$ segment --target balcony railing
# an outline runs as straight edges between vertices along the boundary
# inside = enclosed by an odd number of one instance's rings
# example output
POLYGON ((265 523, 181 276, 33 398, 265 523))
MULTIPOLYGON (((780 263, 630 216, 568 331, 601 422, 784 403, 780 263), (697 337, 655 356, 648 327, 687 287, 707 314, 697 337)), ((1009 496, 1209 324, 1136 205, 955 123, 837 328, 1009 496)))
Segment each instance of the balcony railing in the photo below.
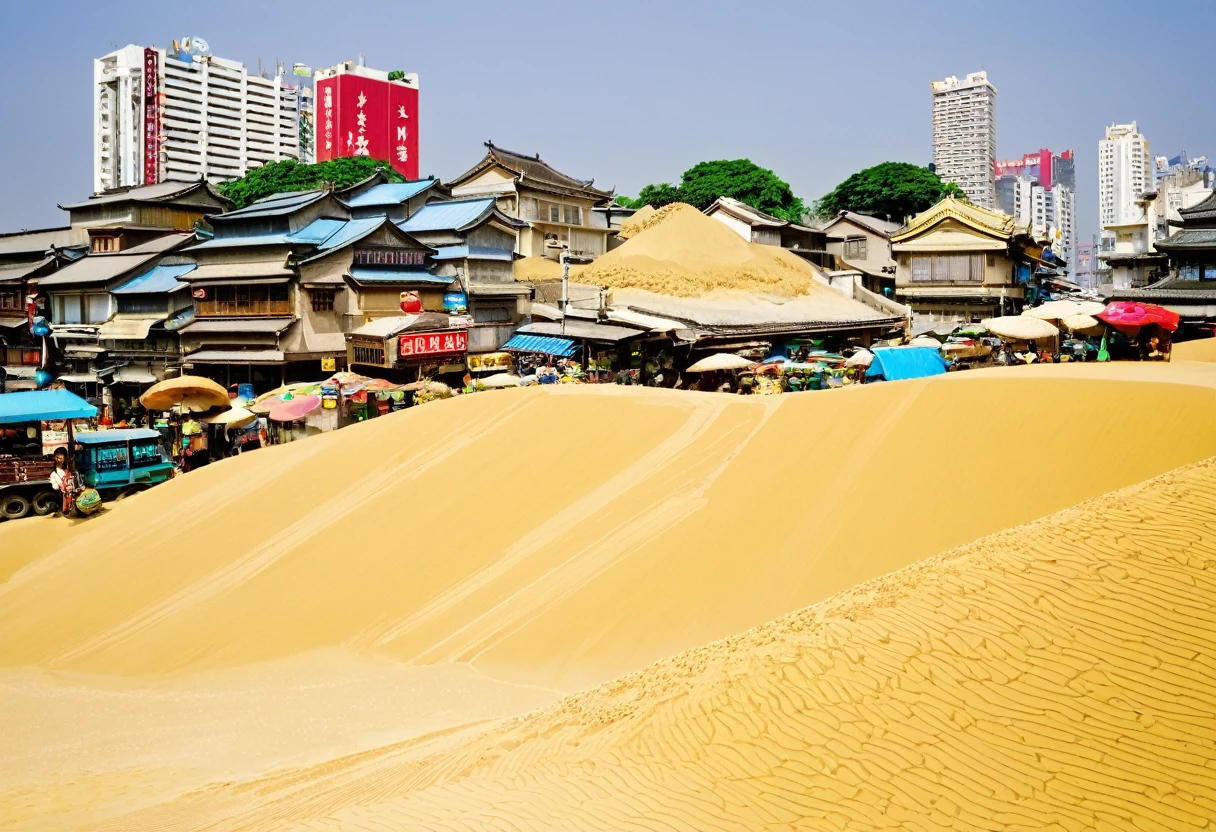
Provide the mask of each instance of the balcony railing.
POLYGON ((261 317, 290 316, 292 312, 290 300, 237 300, 233 301, 219 300, 198 301, 196 313, 198 317, 261 317))

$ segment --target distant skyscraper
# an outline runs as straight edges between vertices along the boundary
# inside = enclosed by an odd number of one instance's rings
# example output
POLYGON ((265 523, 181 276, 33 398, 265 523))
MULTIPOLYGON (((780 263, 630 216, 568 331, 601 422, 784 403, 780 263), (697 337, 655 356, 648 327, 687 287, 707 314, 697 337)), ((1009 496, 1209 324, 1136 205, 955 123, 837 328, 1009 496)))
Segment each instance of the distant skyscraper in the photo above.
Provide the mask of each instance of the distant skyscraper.
POLYGON ((1075 230, 1075 175, 1074 154, 1071 149, 1054 156, 1047 148, 1034 153, 1026 154, 1020 160, 1001 161, 994 164, 997 209, 1015 217, 1020 224, 1040 234, 1055 232, 1053 247, 1056 253, 1070 264, 1070 272, 1076 247, 1075 230))
POLYGON ((954 76, 932 83, 934 160, 937 172, 943 180, 958 184, 974 204, 990 209, 995 207, 995 179, 994 166, 996 159, 995 102, 996 88, 988 81, 986 71, 969 73, 962 81, 954 76))
POLYGON ((1099 142, 1099 170, 1100 224, 1103 229, 1115 225, 1131 224, 1143 220, 1144 213, 1138 201, 1140 195, 1153 190, 1153 160, 1150 154, 1148 142, 1138 131, 1135 121, 1130 124, 1115 124, 1106 128, 1106 137, 1099 142))

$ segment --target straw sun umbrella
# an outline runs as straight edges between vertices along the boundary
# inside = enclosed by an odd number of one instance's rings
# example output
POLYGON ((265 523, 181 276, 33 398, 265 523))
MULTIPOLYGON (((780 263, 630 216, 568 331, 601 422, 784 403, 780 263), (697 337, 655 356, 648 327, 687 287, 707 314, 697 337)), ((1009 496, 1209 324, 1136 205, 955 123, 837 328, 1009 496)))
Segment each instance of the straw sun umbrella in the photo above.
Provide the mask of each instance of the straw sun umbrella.
POLYGON ((705 372, 729 370, 739 370, 748 369, 755 366, 755 362, 734 354, 726 353, 716 353, 698 361, 687 368, 687 372, 705 372))
POLYGON ((149 388, 140 398, 140 402, 148 411, 168 411, 178 405, 183 412, 201 412, 217 406, 229 405, 229 397, 227 392, 222 386, 208 378, 186 375, 160 382, 149 388))
POLYGON ((1017 315, 1015 316, 1004 316, 986 320, 982 323, 992 334, 1005 340, 1020 341, 1036 341, 1058 336, 1059 330, 1055 326, 1040 318, 1028 315, 1017 315))
POLYGON ((1103 303, 1091 301, 1057 300, 1048 302, 1036 307, 1027 309, 1021 314, 1049 321, 1061 321, 1073 315, 1094 315, 1106 308, 1103 303))

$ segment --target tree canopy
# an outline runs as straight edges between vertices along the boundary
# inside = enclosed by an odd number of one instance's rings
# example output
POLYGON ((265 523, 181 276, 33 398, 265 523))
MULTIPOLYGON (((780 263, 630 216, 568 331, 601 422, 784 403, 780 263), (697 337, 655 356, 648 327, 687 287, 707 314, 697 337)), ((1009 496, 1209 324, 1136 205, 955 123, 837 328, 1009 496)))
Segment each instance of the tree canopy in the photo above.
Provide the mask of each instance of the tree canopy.
POLYGON ((275 193, 310 190, 329 185, 335 188, 347 187, 365 179, 380 169, 384 169, 390 182, 401 182, 405 179, 394 170, 389 162, 368 157, 343 157, 322 163, 306 164, 291 160, 270 163, 250 171, 243 177, 223 183, 218 188, 223 195, 234 202, 237 208, 242 208, 258 200, 275 193))
POLYGON ((899 222, 925 210, 947 196, 965 199, 965 194, 957 184, 943 182, 935 172, 927 168, 904 162, 886 162, 854 173, 816 203, 815 214, 827 218, 846 210, 899 222))
POLYGON ((678 186, 667 183, 649 184, 641 190, 637 199, 618 197, 618 203, 636 209, 648 204, 656 208, 675 202, 685 202, 703 211, 721 196, 733 198, 766 213, 794 222, 800 222, 807 209, 801 200, 794 195, 790 186, 772 171, 760 167, 748 159, 737 159, 701 162, 684 172, 678 186))

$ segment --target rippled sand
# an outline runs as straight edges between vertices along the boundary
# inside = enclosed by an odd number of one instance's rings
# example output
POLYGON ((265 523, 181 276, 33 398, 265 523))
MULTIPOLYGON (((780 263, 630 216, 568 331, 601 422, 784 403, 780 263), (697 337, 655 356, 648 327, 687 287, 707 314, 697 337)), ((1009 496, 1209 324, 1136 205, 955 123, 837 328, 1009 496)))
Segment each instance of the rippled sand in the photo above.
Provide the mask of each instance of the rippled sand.
MULTIPOLYGON (((764 664, 750 633, 630 677, 648 664, 745 630, 959 545, 1216 454, 1216 433, 1202 428, 1216 404, 1216 368, 1176 361, 1171 365, 1019 368, 804 396, 746 398, 615 388, 513 390, 460 398, 206 468, 130 500, 83 524, 35 519, 0 525, 0 644, 0 711, 6 715, 0 762, 0 826, 25 829, 308 828, 292 822, 403 829, 516 817, 515 828, 709 828, 706 811, 728 828, 779 827, 781 814, 731 815, 726 805, 767 805, 758 760, 773 762, 744 738, 769 723, 730 716, 730 705, 763 713, 764 664), (593 731, 570 717, 572 704, 499 729, 498 722, 626 675, 603 691, 572 700, 601 727, 593 731), (721 712, 733 729, 707 734, 678 708, 694 701, 706 720, 721 712), (718 754, 742 767, 733 787, 697 767, 718 754), (625 749, 636 749, 654 781, 626 762, 625 749), (566 788, 592 770, 592 793, 566 788), (521 809, 553 806, 544 818, 521 809)), ((846 660, 895 680, 892 635, 865 628, 853 653, 796 641, 801 676, 785 677, 798 715, 849 702, 856 683, 815 675, 846 660)), ((830 718, 812 734, 792 721, 782 729, 845 758, 864 733, 830 718)), ((977 637, 964 619, 927 618, 920 639, 957 646, 977 637)), ((1072 573, 1039 600, 1022 590, 1006 590, 1053 620, 1072 573)), ((856 751, 867 782, 904 768, 897 741, 886 764, 856 751)), ((827 823, 802 815, 812 829, 863 817, 869 792, 859 791, 827 823)), ((1025 705, 996 697, 982 719, 1011 721, 1025 705)), ((1172 608, 1174 585, 1149 586, 1144 609, 1172 608)), ((886 735, 921 718, 883 709, 886 735)), ((952 558, 937 591, 951 587, 970 556, 952 558)), ((1012 671, 996 658, 967 666, 1003 679, 1012 671)), ((985 573, 984 587, 999 587, 1009 571, 985 573)), ((954 712, 968 714, 981 700, 958 699, 954 712)), ((799 783, 817 784, 810 762, 799 783)), ((764 628, 774 639, 792 624, 764 628)), ((1105 557, 1080 546, 1075 557, 1105 557)), ((1180 534, 1201 535, 1188 519, 1180 534)), ((1110 618, 1070 630, 1100 629, 1110 618)))

